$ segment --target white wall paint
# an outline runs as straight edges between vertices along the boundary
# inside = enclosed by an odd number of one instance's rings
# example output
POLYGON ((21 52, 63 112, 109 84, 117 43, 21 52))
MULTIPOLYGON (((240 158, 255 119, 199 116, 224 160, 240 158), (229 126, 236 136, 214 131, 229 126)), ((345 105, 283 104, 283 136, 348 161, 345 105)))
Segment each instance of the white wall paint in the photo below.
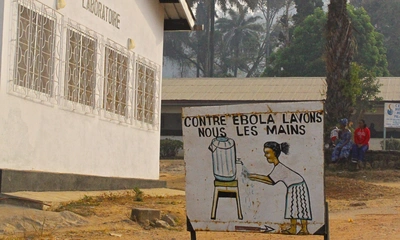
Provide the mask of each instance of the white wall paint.
MULTIPOLYGON (((159 179, 159 130, 149 130, 138 125, 126 126, 103 119, 98 116, 89 116, 64 110, 57 105, 47 105, 12 95, 7 92, 7 85, 10 78, 10 72, 9 55, 15 51, 9 48, 11 1, 5 1, 4 8, 0 9, 4 18, 0 19, 2 36, 0 95, 0 168, 83 174, 102 176, 124 177, 150 179, 159 179)), ((161 6, 158 1, 138 0, 102 0, 101 2, 120 14, 120 29, 116 28, 83 8, 81 0, 66 1, 66 7, 59 10, 65 21, 69 18, 126 47, 128 38, 134 39, 137 47, 132 51, 162 66, 163 33, 163 14, 161 6)), ((56 0, 42 0, 41 2, 55 9, 56 0)), ((159 113, 162 104, 158 104, 159 113)))

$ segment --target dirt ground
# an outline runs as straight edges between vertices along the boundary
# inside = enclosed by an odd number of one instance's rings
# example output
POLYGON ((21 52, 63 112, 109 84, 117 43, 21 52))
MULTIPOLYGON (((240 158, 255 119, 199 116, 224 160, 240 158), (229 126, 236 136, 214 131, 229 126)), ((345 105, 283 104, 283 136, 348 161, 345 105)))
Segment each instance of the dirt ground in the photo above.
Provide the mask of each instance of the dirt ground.
MULTIPOLYGON (((137 189, 121 194, 105 194, 100 197, 88 197, 61 207, 56 211, 63 211, 67 210, 81 215, 88 223, 72 227, 64 226, 60 228, 56 226, 38 228, 33 231, 28 232, 0 235, 0 239, 134 239, 173 240, 190 239, 190 233, 186 231, 185 196, 157 197, 140 196, 137 189), (162 210, 162 214, 168 214, 174 217, 177 225, 167 229, 148 225, 141 225, 129 219, 131 210, 136 207, 144 207, 162 210)), ((355 172, 351 172, 343 170, 326 170, 325 188, 329 210, 330 239, 350 240, 359 239, 400 239, 400 184, 400 170, 362 170, 355 172)), ((197 239, 250 239, 254 240, 301 239, 323 239, 323 236, 289 236, 274 234, 251 233, 215 232, 196 232, 197 239)), ((185 190, 185 169, 183 160, 161 160, 160 169, 160 178, 167 181, 167 188, 185 190)))

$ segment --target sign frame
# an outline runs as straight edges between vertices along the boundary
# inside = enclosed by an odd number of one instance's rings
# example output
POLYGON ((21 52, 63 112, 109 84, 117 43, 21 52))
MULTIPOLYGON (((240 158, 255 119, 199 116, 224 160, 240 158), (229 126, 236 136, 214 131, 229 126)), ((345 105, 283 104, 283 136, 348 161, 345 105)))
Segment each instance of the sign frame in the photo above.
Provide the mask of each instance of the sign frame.
MULTIPOLYGON (((192 239, 196 239, 195 232, 200 230, 215 231, 261 232, 287 234, 305 234, 324 235, 325 239, 329 239, 328 218, 328 207, 325 199, 324 184, 323 124, 324 107, 323 102, 317 101, 310 102, 276 103, 263 103, 183 108, 182 119, 186 174, 187 230, 191 232, 192 239), (252 181, 274 186, 278 193, 270 193, 274 202, 286 193, 286 204, 279 203, 276 211, 262 200, 260 192, 273 189, 258 185, 251 190, 258 193, 243 198, 243 186, 249 186, 252 181), (307 208, 299 210, 303 215, 291 215, 286 212, 294 210, 287 206, 293 203, 293 186, 298 183, 307 190, 302 195, 308 195, 301 204, 307 208), (260 211, 247 202, 248 209, 242 204, 253 197, 261 204, 270 208, 271 214, 261 214, 261 218, 268 215, 267 225, 259 222, 260 215, 254 214, 253 218, 258 220, 249 225, 250 213, 260 211), (306 146, 311 153, 302 154, 309 160, 298 163, 279 162, 279 158, 286 158, 284 149, 286 145, 298 153, 306 146), (268 174, 253 174, 263 165, 256 161, 247 160, 253 157, 266 159, 273 166, 268 174), (230 204, 217 205, 220 198, 227 199, 237 207, 236 211, 219 210, 230 204), (213 193, 204 198, 193 191, 208 192, 208 188, 200 185, 206 181, 209 186, 213 186, 213 193), (210 202, 211 207, 210 222, 204 218, 203 202, 210 202), (272 151, 274 155, 278 156, 278 162, 272 163, 272 158, 267 158, 267 151, 272 151), (292 180, 280 178, 280 171, 292 174, 292 180), (202 162, 206 162, 205 170, 207 177, 202 176, 202 162), (278 143, 279 154, 274 149, 271 142, 278 143), (217 166, 229 165, 223 173, 217 166), (290 226, 289 230, 279 229, 278 225, 290 226), (203 153, 208 150, 211 156, 208 160, 203 153), (282 219, 290 219, 290 225, 282 222, 282 219), (312 230, 308 231, 307 226, 307 221, 311 223, 312 230), (193 208, 200 208, 201 213, 194 211, 193 208), (273 221, 276 215, 279 214, 279 220, 273 221), (246 184, 237 180, 245 178, 246 184), (255 156, 244 152, 256 152, 255 156), (245 160, 241 160, 239 155, 244 156, 245 160), (236 212, 232 216, 227 212, 236 212), (238 168, 237 164, 241 167, 241 172, 238 168), (223 163, 220 159, 223 154, 223 163), (313 167, 313 161, 317 166, 313 167), (204 150, 206 144, 208 149, 204 150), (209 167, 211 161, 213 166, 209 167)), ((290 156, 297 160, 302 158, 290 156)))
POLYGON ((390 103, 385 102, 384 105, 384 118, 383 137, 383 150, 386 150, 386 132, 387 128, 400 128, 400 103, 394 103, 390 102, 390 103))

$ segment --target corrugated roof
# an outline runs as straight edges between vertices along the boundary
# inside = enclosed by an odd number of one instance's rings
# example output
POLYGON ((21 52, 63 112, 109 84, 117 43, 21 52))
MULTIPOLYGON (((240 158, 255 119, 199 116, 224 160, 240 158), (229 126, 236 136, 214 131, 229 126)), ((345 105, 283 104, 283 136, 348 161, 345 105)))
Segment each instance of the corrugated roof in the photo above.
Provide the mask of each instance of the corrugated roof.
MULTIPOLYGON (((171 100, 228 101, 286 101, 325 100, 326 84, 324 77, 273 77, 271 78, 185 78, 163 79, 162 90, 162 100, 171 100)), ((382 85, 380 96, 386 101, 400 101, 400 78, 394 77, 379 78, 382 85)))
POLYGON ((163 79, 162 94, 162 100, 204 100, 227 101, 261 101, 265 100, 278 101, 319 100, 324 99, 325 81, 322 77, 307 78, 303 77, 294 77, 290 78, 185 78, 163 79))
POLYGON ((388 101, 399 101, 400 99, 400 78, 398 77, 386 77, 384 78, 379 78, 380 82, 382 85, 380 89, 381 92, 380 92, 379 96, 383 98, 383 100, 388 101))

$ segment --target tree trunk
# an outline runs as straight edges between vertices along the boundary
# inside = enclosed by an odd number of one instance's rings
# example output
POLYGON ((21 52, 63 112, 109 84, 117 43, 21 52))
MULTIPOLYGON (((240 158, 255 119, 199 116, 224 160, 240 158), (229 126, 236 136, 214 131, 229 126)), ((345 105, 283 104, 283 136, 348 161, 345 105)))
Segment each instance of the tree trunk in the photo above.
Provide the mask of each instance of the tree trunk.
POLYGON ((239 45, 238 42, 234 48, 234 70, 233 68, 234 72, 234 77, 237 77, 238 71, 238 67, 239 51, 240 51, 239 49, 239 45))
POLYGON ((326 119, 325 123, 330 127, 337 123, 338 119, 344 117, 349 118, 352 112, 351 105, 352 105, 350 97, 343 95, 344 83, 350 80, 349 70, 351 61, 354 53, 354 43, 352 35, 352 29, 346 9, 347 0, 331 0, 328 9, 327 35, 326 56, 327 78, 326 77, 327 86, 327 90, 325 107, 326 111, 326 119))
POLYGON ((267 8, 266 23, 266 44, 265 61, 267 65, 268 63, 268 62, 270 54, 270 36, 271 26, 270 28, 271 24, 272 26, 270 17, 271 13, 271 5, 269 0, 267 2, 267 8))
POLYGON ((211 9, 213 6, 209 3, 205 3, 209 5, 205 6, 207 7, 207 18, 205 26, 206 42, 206 47, 205 52, 206 50, 205 58, 204 73, 204 77, 209 77, 210 75, 210 53, 210 46, 211 42, 210 35, 210 27, 211 23, 210 19, 211 9))
POLYGON ((291 3, 291 1, 288 1, 286 5, 286 11, 285 28, 285 34, 284 32, 285 40, 285 44, 284 42, 285 47, 288 47, 290 43, 290 39, 289 26, 289 10, 291 3))
POLYGON ((209 51, 208 49, 209 55, 209 61, 208 59, 209 69, 208 76, 211 77, 213 77, 214 65, 214 42, 215 22, 215 0, 211 0, 210 2, 211 2, 209 10, 210 21, 209 40, 209 51))

